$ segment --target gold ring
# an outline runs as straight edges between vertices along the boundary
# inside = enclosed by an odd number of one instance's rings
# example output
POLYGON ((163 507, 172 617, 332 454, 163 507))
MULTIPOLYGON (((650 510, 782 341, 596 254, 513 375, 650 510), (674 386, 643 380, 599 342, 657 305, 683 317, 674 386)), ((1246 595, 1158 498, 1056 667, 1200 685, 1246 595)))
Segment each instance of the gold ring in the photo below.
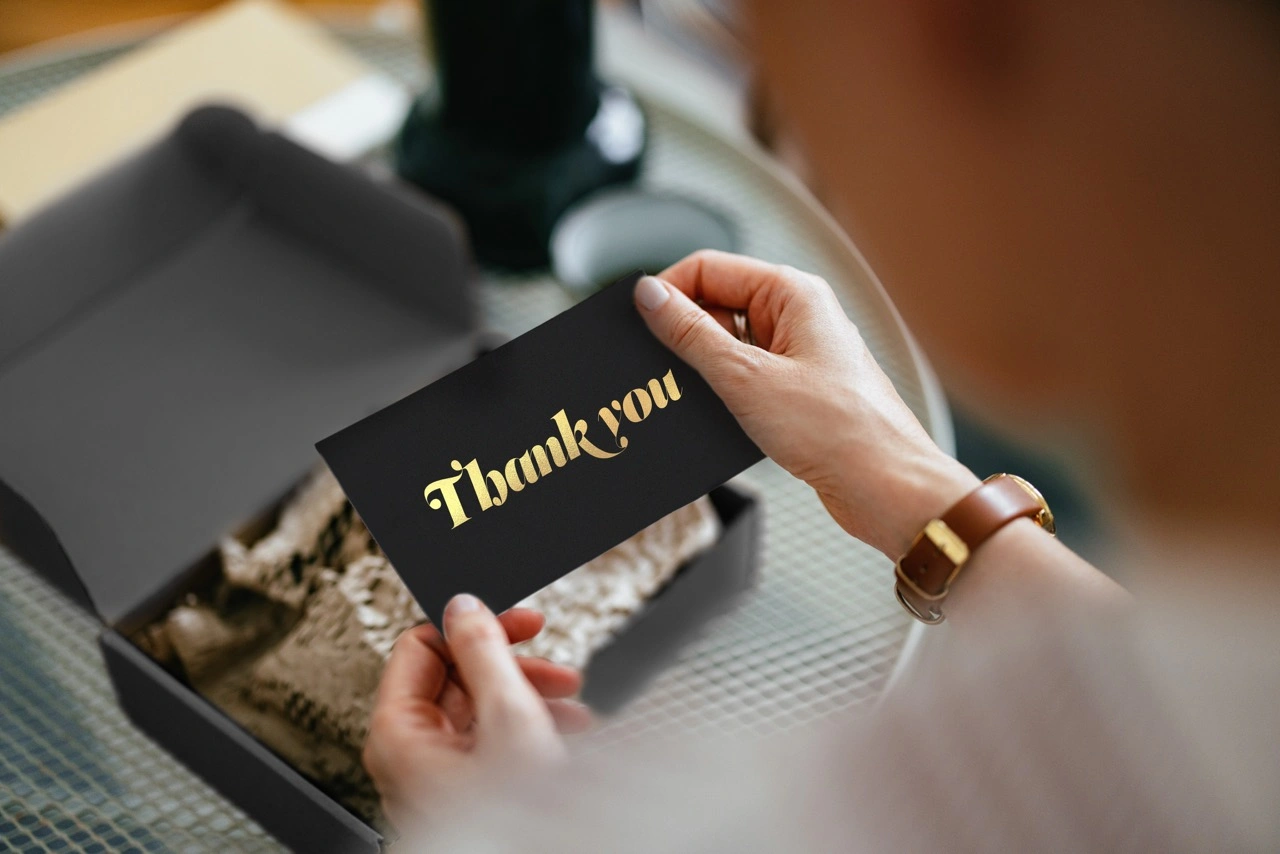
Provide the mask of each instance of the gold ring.
POLYGON ((733 312, 733 320, 736 337, 743 343, 752 346, 756 346, 756 340, 745 312, 739 311, 733 312))

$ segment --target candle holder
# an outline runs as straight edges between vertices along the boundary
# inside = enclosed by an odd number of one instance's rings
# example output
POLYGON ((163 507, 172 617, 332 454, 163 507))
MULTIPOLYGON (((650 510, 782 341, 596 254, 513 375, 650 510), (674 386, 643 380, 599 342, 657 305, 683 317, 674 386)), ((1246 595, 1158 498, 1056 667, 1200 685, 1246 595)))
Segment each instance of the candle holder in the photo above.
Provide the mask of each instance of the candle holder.
POLYGON ((522 270, 547 265, 550 234, 558 218, 572 203, 596 188, 635 179, 646 144, 646 120, 634 98, 624 88, 602 84, 594 72, 593 0, 423 0, 433 50, 437 84, 415 100, 395 143, 396 169, 402 177, 456 207, 466 221, 478 260, 488 265, 522 270))

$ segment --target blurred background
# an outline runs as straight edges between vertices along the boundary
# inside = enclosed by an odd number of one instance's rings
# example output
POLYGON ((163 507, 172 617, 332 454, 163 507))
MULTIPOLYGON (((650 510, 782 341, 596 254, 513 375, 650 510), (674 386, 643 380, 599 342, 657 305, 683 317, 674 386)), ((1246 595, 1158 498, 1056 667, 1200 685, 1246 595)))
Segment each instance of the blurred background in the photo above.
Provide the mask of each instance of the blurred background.
MULTIPOLYGON (((735 250, 818 273, 828 280, 900 393, 936 441, 979 474, 1015 471, 1038 485, 1054 508, 1061 539, 1106 568, 1109 535, 1071 481, 1071 456, 1019 448, 951 406, 851 241, 821 204, 825 193, 756 77, 735 0, 361 0, 339 3, 274 0, 0 0, 0 229, 10 229, 169 133, 184 114, 210 100, 229 102, 326 158, 356 166, 381 184, 416 185, 460 211, 481 269, 472 287, 484 327, 506 338, 518 335, 637 266, 654 271, 704 245, 735 250), (538 31, 504 22, 499 9, 528 15, 538 31)), ((0 851, 278 850, 270 820, 247 795, 238 809, 207 785, 202 768, 184 769, 130 724, 118 710, 97 647, 102 615, 75 606, 22 561, 0 549, 0 851)), ((808 488, 766 460, 739 479, 760 500, 764 522, 753 589, 656 670, 651 683, 592 736, 596 745, 662 732, 770 733, 871 703, 910 652, 914 625, 893 599, 887 559, 841 532, 808 488)), ((334 226, 358 230, 340 202, 327 213, 334 226)), ((119 535, 131 544, 151 520, 137 520, 119 535)), ((311 434, 290 441, 310 454, 311 434)), ((345 336, 346 323, 316 333, 345 336)), ((324 264, 324 247, 306 246, 324 264)))
MULTIPOLYGON (((767 94, 755 85, 735 0, 601 0, 600 5, 632 13, 646 30, 701 65, 735 95, 732 101, 704 101, 704 109, 720 112, 722 121, 741 124, 761 143, 805 181, 809 175, 796 147, 788 143, 787 129, 776 121, 770 110, 767 94)), ((96 30, 94 38, 102 38, 101 28, 148 22, 162 25, 220 5, 216 0, 103 0, 87 3, 76 0, 0 0, 0 61, 17 62, 57 45, 57 39, 73 45, 77 36, 96 30)), ((1109 533, 1070 479, 1071 457, 1052 457, 1012 444, 960 409, 954 414, 957 456, 980 475, 1006 469, 1022 472, 1045 489, 1060 519, 1060 537, 1088 558, 1099 559, 1107 552, 1109 533)), ((421 27, 421 6, 410 0, 352 0, 334 3, 323 0, 290 0, 293 4, 316 14, 368 20, 378 27, 413 30, 421 27)), ((821 199, 823 187, 810 185, 810 189, 821 199)), ((669 84, 678 87, 682 82, 675 74, 669 84)), ((662 78, 661 66, 655 63, 655 77, 662 78)))

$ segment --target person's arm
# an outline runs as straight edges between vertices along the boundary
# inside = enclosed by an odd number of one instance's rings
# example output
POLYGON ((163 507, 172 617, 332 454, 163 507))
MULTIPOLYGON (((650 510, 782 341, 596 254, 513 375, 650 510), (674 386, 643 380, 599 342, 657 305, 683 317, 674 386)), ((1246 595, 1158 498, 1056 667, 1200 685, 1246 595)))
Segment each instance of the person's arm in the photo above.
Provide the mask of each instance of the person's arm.
MULTIPOLYGON (((847 532, 897 560, 924 526, 981 483, 974 474, 939 449, 893 389, 826 283, 817 277, 739 256, 704 251, 637 285, 636 302, 654 334, 703 375, 766 454, 815 488, 829 512, 847 532), (732 310, 746 311, 760 347, 746 345, 729 333, 732 310)), ((402 826, 443 811, 521 765, 543 762, 562 753, 556 729, 578 729, 588 721, 586 709, 565 699, 578 689, 578 675, 548 662, 514 658, 507 644, 529 638, 542 627, 540 615, 517 608, 498 619, 471 597, 459 598, 445 611, 446 642, 432 626, 418 626, 401 637, 383 676, 363 758, 392 821, 402 826)), ((1060 615, 1076 606, 1114 606, 1128 597, 1121 589, 1028 520, 1018 520, 998 532, 975 552, 947 603, 948 624, 970 640, 1001 642, 1001 616, 1060 615)), ((894 577, 885 572, 886 596, 894 577)))
MULTIPOLYGON (((637 284, 636 304, 653 333, 706 379, 764 453, 814 488, 835 520, 850 534, 898 560, 924 526, 981 484, 980 478, 940 450, 896 392, 844 312, 828 284, 817 276, 737 255, 704 250, 637 284), (758 346, 743 343, 731 332, 733 311, 745 312, 758 346)), ((957 629, 985 627, 1002 614, 1050 613, 1076 607, 1111 607, 1128 599, 1121 588, 1028 520, 1021 520, 1004 527, 974 552, 947 601, 947 616, 957 629)), ((886 572, 886 589, 894 582, 886 572)))

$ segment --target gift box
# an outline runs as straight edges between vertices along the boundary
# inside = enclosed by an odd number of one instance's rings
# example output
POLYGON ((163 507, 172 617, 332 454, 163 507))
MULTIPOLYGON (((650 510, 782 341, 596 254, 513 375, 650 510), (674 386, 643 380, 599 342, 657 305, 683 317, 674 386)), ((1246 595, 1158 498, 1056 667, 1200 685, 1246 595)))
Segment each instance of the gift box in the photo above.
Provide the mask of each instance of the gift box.
MULTIPOLYGON (((378 850, 380 833, 129 639, 218 572, 217 543, 232 535, 249 542, 269 527, 281 503, 318 462, 312 443, 471 360, 489 339, 478 325, 466 237, 450 212, 411 189, 383 184, 324 160, 224 108, 204 108, 188 116, 168 137, 34 216, 0 243, 0 539, 63 591, 102 619, 101 648, 120 703, 137 725, 287 844, 302 851, 378 850)), ((686 564, 590 663, 583 698, 604 711, 619 707, 711 614, 724 608, 751 581, 759 522, 756 502, 738 490, 724 486, 710 496, 722 526, 718 541, 686 564)))

